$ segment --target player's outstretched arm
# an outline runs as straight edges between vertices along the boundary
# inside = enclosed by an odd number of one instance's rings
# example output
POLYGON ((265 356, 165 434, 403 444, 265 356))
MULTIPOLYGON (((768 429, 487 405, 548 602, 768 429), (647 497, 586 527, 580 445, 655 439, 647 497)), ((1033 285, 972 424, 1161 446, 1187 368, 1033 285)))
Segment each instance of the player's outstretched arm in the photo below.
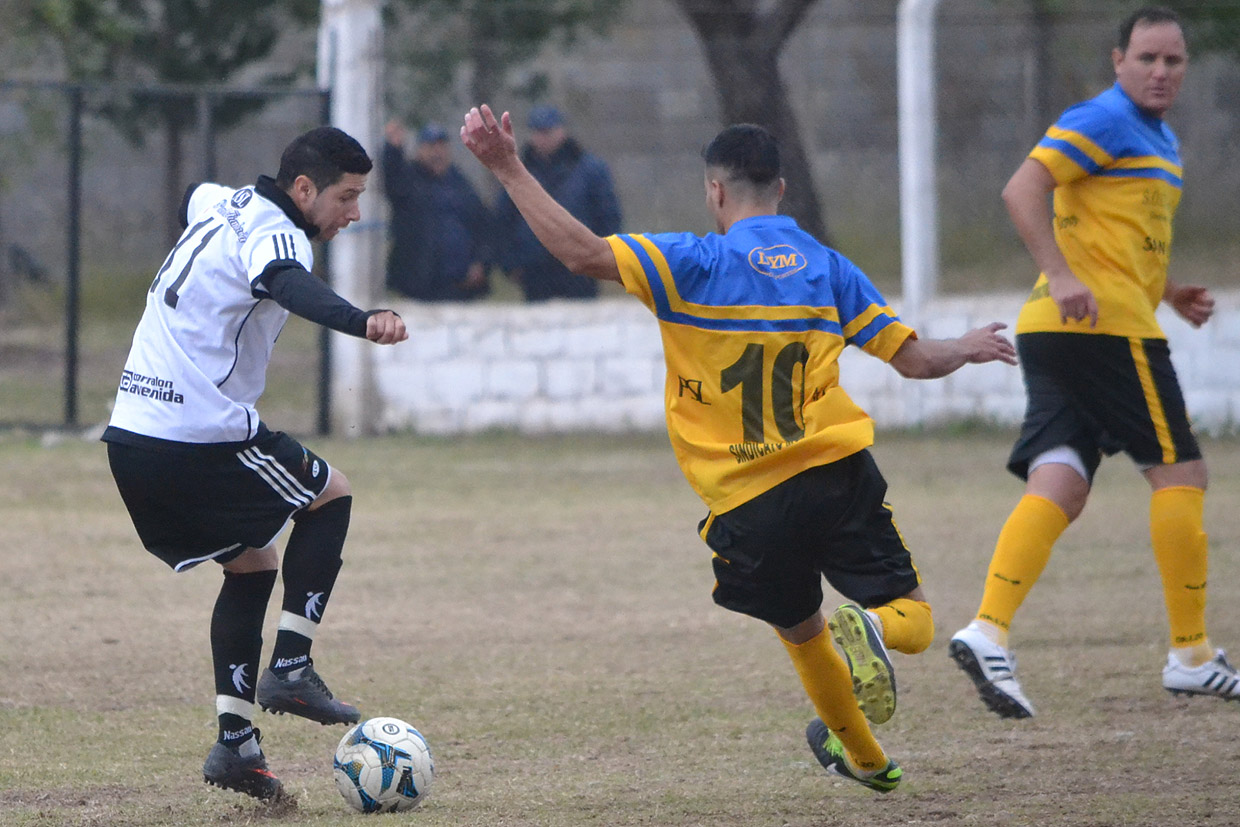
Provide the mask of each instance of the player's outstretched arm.
POLYGON ((908 338, 890 360, 890 364, 905 378, 932 379, 946 376, 964 365, 1000 361, 1013 365, 1017 364, 1015 348, 1009 340, 998 332, 1007 326, 997 322, 970 331, 958 338, 930 340, 908 338))
POLYGON ((526 222, 542 244, 572 272, 603 280, 620 281, 619 271, 610 244, 597 235, 554 200, 528 171, 518 156, 510 115, 507 111, 497 120, 489 107, 484 104, 467 112, 460 134, 462 141, 475 157, 495 175, 526 222))
POLYGON ((362 311, 337 294, 320 279, 299 266, 274 266, 265 271, 257 280, 280 306, 292 313, 315 323, 348 335, 363 337, 380 344, 394 344, 408 338, 404 323, 396 313, 390 310, 362 311))

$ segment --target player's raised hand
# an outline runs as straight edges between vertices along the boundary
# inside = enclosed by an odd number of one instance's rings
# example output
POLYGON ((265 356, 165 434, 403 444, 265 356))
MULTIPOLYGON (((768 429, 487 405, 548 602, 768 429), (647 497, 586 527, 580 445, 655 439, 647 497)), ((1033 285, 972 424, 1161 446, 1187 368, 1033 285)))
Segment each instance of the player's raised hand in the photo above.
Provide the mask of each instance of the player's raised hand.
POLYGON ((472 108, 466 115, 460 133, 462 142, 481 163, 492 171, 496 171, 508 164, 518 162, 516 141, 513 131, 510 113, 504 112, 498 121, 488 105, 483 104, 479 107, 472 108))
POLYGON ((400 316, 391 310, 383 310, 367 318, 366 338, 370 341, 379 344, 395 344, 408 339, 408 334, 404 323, 400 316))
POLYGON ((983 327, 971 330, 960 337, 959 341, 964 348, 966 361, 975 364, 996 361, 1001 361, 1011 365, 1017 365, 1016 351, 1011 341, 998 332, 1007 326, 997 321, 983 327))

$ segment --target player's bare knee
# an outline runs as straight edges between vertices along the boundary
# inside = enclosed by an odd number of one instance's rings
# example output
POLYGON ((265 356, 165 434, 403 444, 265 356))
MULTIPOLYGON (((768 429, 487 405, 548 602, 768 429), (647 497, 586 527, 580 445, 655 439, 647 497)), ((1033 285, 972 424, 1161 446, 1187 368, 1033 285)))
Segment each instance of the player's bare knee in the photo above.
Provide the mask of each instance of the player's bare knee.
POLYGON ((1204 491, 1208 484, 1208 474, 1206 464, 1203 458, 1189 461, 1170 464, 1152 466, 1142 469, 1144 474, 1152 489, 1156 490, 1169 487, 1189 487, 1198 488, 1204 491))
POLYGON ((274 545, 269 545, 262 548, 248 548, 237 556, 225 563, 221 564, 223 569, 235 574, 241 574, 274 570, 278 568, 278 554, 274 545))
POLYGON ((351 495, 351 484, 342 471, 332 468, 329 482, 322 492, 311 505, 308 510, 316 510, 332 500, 351 495))
POLYGON ((1080 515, 1086 504, 1091 487, 1090 476, 1083 459, 1076 450, 1065 444, 1039 454, 1029 464, 1026 493, 1045 498, 1056 504, 1072 523, 1080 515))

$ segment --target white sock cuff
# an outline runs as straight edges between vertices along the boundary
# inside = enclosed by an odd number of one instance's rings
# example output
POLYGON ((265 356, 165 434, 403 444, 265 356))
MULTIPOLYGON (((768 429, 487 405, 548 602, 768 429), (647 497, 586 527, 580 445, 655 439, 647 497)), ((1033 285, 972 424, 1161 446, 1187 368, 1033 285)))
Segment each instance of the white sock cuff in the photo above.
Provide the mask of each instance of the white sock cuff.
POLYGON ((1002 646, 1006 646, 1006 642, 1003 638, 1003 630, 996 625, 987 621, 979 619, 975 619, 968 624, 968 627, 983 634, 992 642, 1002 646))
POLYGON ((282 611, 279 622, 278 629, 291 631, 313 641, 318 626, 315 622, 299 615, 286 611, 282 611))
POLYGON ((236 715, 250 721, 253 717, 254 704, 245 700, 231 696, 221 695, 216 695, 216 702, 217 715, 228 714, 236 715))

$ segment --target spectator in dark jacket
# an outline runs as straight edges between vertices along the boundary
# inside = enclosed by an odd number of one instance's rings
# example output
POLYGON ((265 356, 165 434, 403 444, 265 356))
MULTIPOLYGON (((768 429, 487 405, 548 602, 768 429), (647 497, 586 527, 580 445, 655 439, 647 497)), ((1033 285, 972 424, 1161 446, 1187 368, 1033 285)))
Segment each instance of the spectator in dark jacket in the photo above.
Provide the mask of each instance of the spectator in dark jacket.
POLYGON ((401 296, 424 301, 469 301, 489 293, 488 271, 491 263, 491 244, 494 234, 494 219, 470 182, 452 162, 447 130, 438 124, 429 124, 420 130, 415 157, 411 162, 404 155, 405 127, 395 120, 385 128, 386 142, 381 159, 384 191, 391 206, 390 235, 391 242, 386 271, 386 287, 401 296))
MULTIPOLYGON (((554 107, 543 105, 534 108, 529 115, 530 141, 521 154, 526 167, 558 203, 598 235, 605 236, 618 232, 621 224, 621 213, 610 172, 604 161, 583 149, 579 143, 567 134, 562 113, 554 107)), ((598 281, 573 275, 542 246, 505 192, 495 207, 501 242, 498 253, 500 262, 508 276, 520 284, 527 300, 536 301, 557 298, 589 298, 598 295, 598 281)))

